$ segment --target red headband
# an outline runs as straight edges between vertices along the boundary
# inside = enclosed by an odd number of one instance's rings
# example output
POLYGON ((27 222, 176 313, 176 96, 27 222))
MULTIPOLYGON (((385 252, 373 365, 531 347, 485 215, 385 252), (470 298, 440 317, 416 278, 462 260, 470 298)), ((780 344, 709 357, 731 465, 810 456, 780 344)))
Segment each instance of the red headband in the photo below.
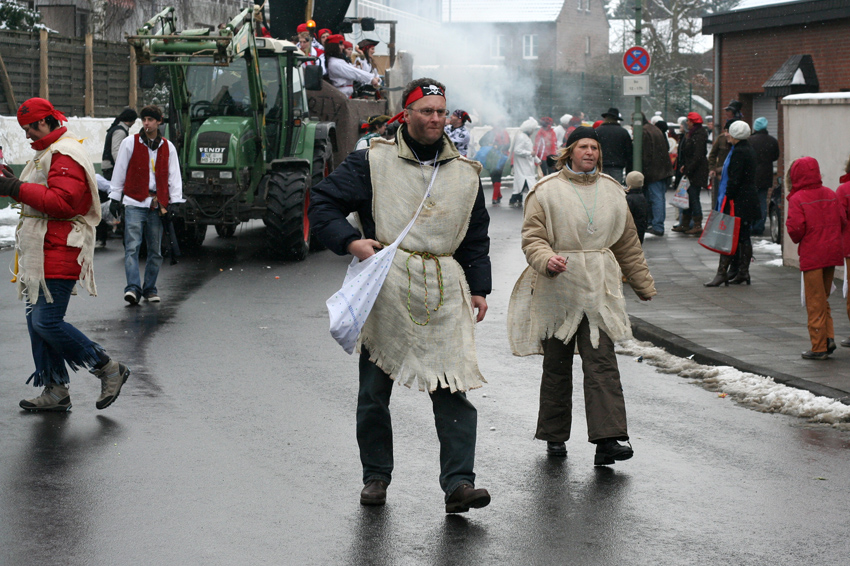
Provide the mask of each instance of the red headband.
MULTIPOLYGON (((426 96, 436 95, 445 98, 445 94, 444 90, 432 84, 433 85, 423 85, 416 88, 404 99, 402 106, 405 109, 414 102, 426 96)), ((401 123, 405 123, 403 116, 404 110, 396 115, 387 123, 392 123, 396 121, 401 123)))
POLYGON ((52 116, 60 122, 67 122, 66 116, 61 112, 53 107, 53 105, 47 100, 35 97, 25 101, 19 108, 17 112, 17 120, 22 127, 40 120, 48 116, 52 116))

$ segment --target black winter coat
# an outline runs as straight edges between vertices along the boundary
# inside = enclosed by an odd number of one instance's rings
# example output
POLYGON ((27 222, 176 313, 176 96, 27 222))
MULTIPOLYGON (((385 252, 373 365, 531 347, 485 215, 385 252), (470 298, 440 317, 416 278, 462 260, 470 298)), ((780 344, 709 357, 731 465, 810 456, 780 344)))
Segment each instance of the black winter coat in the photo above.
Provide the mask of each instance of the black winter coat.
MULTIPOLYGON (((669 152, 669 144, 664 133, 660 131, 657 127, 645 121, 642 128, 643 133, 642 138, 642 166, 645 179, 645 185, 666 179, 674 174, 669 152)), ((606 163, 603 158, 603 165, 606 163)))
MULTIPOLYGON (((337 169, 311 189, 308 215, 314 236, 337 255, 346 255, 348 244, 362 237, 375 240, 375 223, 372 213, 372 188, 367 149, 352 152, 337 169), (358 213, 363 231, 363 235, 347 221, 346 217, 353 212, 358 213)), ((488 235, 489 215, 486 209, 483 190, 479 182, 479 189, 471 214, 469 226, 463 241, 453 255, 463 269, 472 295, 485 296, 491 292, 492 285, 488 235)))
POLYGON ((691 133, 683 136, 679 147, 678 160, 679 169, 684 168, 683 172, 690 182, 692 186, 703 188, 707 186, 708 180, 708 161, 706 152, 708 135, 706 128, 701 125, 691 133))
POLYGON ((748 140, 755 153, 756 166, 755 171, 755 185, 758 190, 763 190, 770 189, 773 185, 774 174, 773 173, 773 163, 779 159, 779 145, 777 139, 768 134, 767 130, 760 130, 753 133, 748 140))
POLYGON ((747 140, 741 140, 736 144, 728 165, 728 180, 726 188, 726 204, 724 212, 731 214, 731 203, 734 202, 734 215, 740 217, 742 221, 754 222, 761 218, 761 210, 759 205, 757 192, 754 180, 756 163, 754 150, 747 140))
POLYGON ((625 168, 630 171, 632 167, 633 159, 633 147, 631 137, 627 130, 618 124, 614 123, 603 123, 596 130, 599 143, 601 150, 603 167, 610 167, 625 168))

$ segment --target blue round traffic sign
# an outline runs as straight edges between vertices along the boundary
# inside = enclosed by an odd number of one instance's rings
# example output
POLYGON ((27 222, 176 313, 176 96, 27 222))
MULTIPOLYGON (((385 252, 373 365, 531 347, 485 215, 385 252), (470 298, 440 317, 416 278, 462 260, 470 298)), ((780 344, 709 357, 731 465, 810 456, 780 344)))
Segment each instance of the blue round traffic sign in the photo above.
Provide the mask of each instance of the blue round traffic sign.
POLYGON ((626 50, 623 59, 623 64, 626 71, 631 74, 638 75, 642 74, 647 71, 651 63, 649 52, 644 48, 637 45, 626 50))

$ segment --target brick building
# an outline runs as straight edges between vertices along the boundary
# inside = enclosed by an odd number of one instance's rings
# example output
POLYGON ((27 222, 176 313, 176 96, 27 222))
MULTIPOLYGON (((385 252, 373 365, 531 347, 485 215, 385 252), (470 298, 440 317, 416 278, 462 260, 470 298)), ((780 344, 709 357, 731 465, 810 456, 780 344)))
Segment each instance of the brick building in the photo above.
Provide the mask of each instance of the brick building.
MULTIPOLYGON (((793 94, 850 91, 850 3, 845 0, 810 0, 796 1, 778 0, 768 5, 747 7, 760 2, 743 2, 741 7, 732 11, 703 18, 702 34, 714 36, 715 54, 715 116, 722 116, 724 108, 732 98, 742 102, 744 118, 751 124, 756 117, 763 116, 769 120, 768 131, 779 139, 781 151, 784 147, 781 97, 793 94)), ((783 172, 782 157, 779 158, 779 175, 783 172)))

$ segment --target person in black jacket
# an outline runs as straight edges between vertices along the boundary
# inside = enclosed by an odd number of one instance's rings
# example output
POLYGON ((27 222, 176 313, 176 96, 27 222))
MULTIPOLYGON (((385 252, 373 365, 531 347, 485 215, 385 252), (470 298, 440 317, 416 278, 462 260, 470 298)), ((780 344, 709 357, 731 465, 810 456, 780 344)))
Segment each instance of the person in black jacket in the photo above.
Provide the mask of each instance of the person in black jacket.
POLYGON ((424 206, 388 269, 386 281, 360 333, 360 384, 357 409, 357 435, 365 485, 359 497, 362 505, 384 505, 393 469, 393 446, 389 402, 395 379, 410 386, 415 381, 430 394, 440 444, 440 484, 445 493, 446 513, 456 513, 486 506, 490 501, 488 490, 475 488, 473 471, 477 414, 464 391, 481 385, 473 336, 474 322, 483 320, 487 309, 486 297, 492 289, 488 231, 489 219, 478 173, 480 167, 462 158, 442 129, 446 110, 445 87, 432 79, 417 79, 408 84, 403 93, 403 123, 393 144, 375 139, 369 149, 352 152, 333 173, 312 188, 308 214, 315 236, 338 256, 350 253, 363 261, 397 237, 402 228, 393 229, 399 218, 413 218, 417 205, 424 206), (358 213, 362 231, 355 229, 345 218, 352 212, 358 213), (457 221, 457 233, 446 227, 457 221), (426 193, 429 177, 434 190, 426 193))
POLYGON ((679 226, 673 228, 674 231, 698 235, 702 233, 702 210, 700 200, 700 195, 703 188, 707 187, 708 177, 708 163, 706 151, 707 141, 707 132, 702 123, 702 118, 697 112, 692 112, 687 115, 686 126, 686 132, 682 137, 679 149, 677 165, 680 173, 687 177, 690 184, 688 189, 689 203, 689 209, 683 212, 683 218, 679 226), (693 220, 693 227, 688 229, 691 220, 693 220))
POLYGON ((763 235, 768 208, 767 203, 768 193, 774 183, 774 171, 773 164, 779 159, 779 145, 777 139, 768 133, 768 119, 759 116, 754 122, 752 135, 749 141, 755 153, 756 162, 755 181, 761 212, 761 218, 754 223, 752 230, 753 235, 763 235))
POLYGON ((620 113, 617 108, 612 107, 602 114, 604 121, 596 130, 601 151, 605 157, 603 165, 603 172, 622 184, 624 179, 624 170, 627 172, 631 170, 633 157, 633 145, 631 137, 627 130, 619 124, 620 113))
POLYGON ((714 204, 717 210, 725 199, 723 212, 740 218, 740 228, 737 247, 737 255, 739 263, 737 274, 733 277, 728 277, 727 270, 734 256, 720 255, 718 270, 714 279, 704 285, 709 286, 718 286, 722 283, 729 284, 750 283, 749 266, 752 259, 752 243, 750 238, 752 223, 760 218, 760 211, 755 183, 755 152, 747 140, 752 135, 749 125, 742 120, 737 120, 730 125, 727 136, 732 148, 722 171, 718 191, 718 202, 714 204))

